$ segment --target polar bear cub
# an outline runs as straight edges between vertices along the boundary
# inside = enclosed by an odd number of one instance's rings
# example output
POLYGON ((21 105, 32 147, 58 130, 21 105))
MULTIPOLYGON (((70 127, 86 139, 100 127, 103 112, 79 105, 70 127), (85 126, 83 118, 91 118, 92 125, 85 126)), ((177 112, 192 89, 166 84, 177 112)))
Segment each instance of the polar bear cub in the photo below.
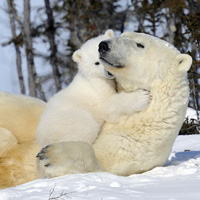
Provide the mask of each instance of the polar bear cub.
POLYGON ((126 93, 125 92, 117 93, 115 84, 114 77, 105 70, 99 60, 98 49, 98 44, 102 41, 110 38, 114 36, 114 32, 111 30, 107 30, 105 34, 89 40, 78 50, 74 52, 73 59, 78 65, 78 72, 71 84, 65 89, 56 94, 55 96, 50 99, 38 125, 36 137, 39 145, 43 147, 50 144, 59 142, 78 141, 92 144, 100 131, 101 127, 105 121, 112 123, 115 123, 127 117, 136 112, 146 109, 149 103, 150 99, 148 92, 143 90, 139 90, 134 92, 126 93))

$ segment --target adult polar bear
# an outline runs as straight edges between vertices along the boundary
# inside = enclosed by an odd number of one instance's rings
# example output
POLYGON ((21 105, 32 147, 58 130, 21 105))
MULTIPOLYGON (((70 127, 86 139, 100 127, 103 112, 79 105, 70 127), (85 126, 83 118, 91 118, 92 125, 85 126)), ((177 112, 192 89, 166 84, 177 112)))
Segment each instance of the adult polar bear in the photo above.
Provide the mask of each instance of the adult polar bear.
POLYGON ((35 135, 36 128, 40 117, 46 107, 46 103, 38 99, 21 95, 17 95, 4 92, 0 92, 0 189, 4 188, 18 185, 32 180, 37 178, 35 163, 35 156, 40 149, 40 147, 36 144, 35 135))
MULTIPOLYGON (((188 95, 189 91, 186 76, 187 72, 191 65, 192 61, 190 55, 181 54, 178 50, 168 43, 160 39, 144 34, 127 32, 118 37, 101 42, 99 46, 100 57, 106 69, 112 73, 116 78, 120 89, 130 92, 140 89, 145 89, 151 92, 152 98, 151 103, 147 110, 134 114, 126 120, 123 120, 116 124, 106 123, 98 137, 92 145, 98 160, 103 166, 105 171, 124 176, 136 173, 141 173, 151 169, 157 166, 163 166, 166 162, 171 150, 173 144, 183 122, 186 111, 188 100, 188 95)), ((58 171, 62 175, 66 167, 65 162, 60 164, 60 160, 68 160, 70 156, 64 153, 65 149, 64 144, 60 145, 60 143, 48 146, 43 153, 43 160, 38 159, 40 167, 44 166, 42 169, 44 174, 53 177, 53 172, 58 171), (59 152, 55 160, 54 152, 59 152)), ((81 159, 78 154, 74 158, 77 162, 81 159)))
MULTIPOLYGON (((117 49, 121 48, 120 56, 124 52, 128 53, 126 49, 135 50, 130 52, 135 55, 133 58, 125 55, 126 65, 122 68, 111 68, 106 65, 115 75, 121 86, 128 91, 132 91, 138 88, 145 88, 150 90, 152 97, 152 101, 150 106, 147 110, 135 115, 131 116, 127 121, 123 121, 118 124, 105 124, 99 136, 93 145, 97 157, 104 167, 106 171, 117 174, 124 175, 145 171, 159 165, 163 165, 166 161, 174 140, 177 135, 184 118, 188 97, 188 87, 186 77, 186 72, 189 68, 191 64, 191 59, 188 55, 183 55, 172 47, 170 44, 156 38, 141 34, 131 33, 124 33, 119 37, 122 41, 125 39, 132 43, 133 48, 121 43, 117 49), (137 79, 135 64, 136 61, 141 68, 139 75, 141 79, 137 79), (149 72, 151 79, 148 77, 149 72), (145 45, 145 49, 141 48, 145 45), (144 59, 142 63, 142 58, 144 59)), ((5 169, 10 167, 9 165, 13 163, 12 173, 7 173, 1 185, 4 183, 10 186, 25 182, 36 177, 32 175, 35 173, 34 168, 22 159, 19 168, 15 161, 11 158, 7 158, 8 160, 4 164, 5 169), (26 173, 28 167, 32 170, 26 173), (9 159, 11 160, 8 165, 9 159), (18 176, 15 176, 17 172, 18 176)), ((28 155, 28 160, 34 160, 34 153, 28 155)), ((18 156, 24 156, 24 152, 19 151, 18 156)), ((63 159, 63 155, 56 156, 60 159, 63 159)), ((9 119, 11 124, 13 119, 9 119)), ((34 150, 36 156, 38 152, 34 150)), ((5 115, 5 111, 2 113, 5 115)))

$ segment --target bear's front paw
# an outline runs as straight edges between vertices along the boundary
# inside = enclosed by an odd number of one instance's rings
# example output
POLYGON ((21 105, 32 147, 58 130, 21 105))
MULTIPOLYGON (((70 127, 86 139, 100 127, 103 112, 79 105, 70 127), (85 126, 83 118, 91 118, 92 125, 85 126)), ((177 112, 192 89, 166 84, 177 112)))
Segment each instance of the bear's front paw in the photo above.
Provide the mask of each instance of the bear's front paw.
POLYGON ((149 106, 151 99, 151 97, 148 91, 144 90, 138 90, 133 92, 134 97, 134 101, 132 105, 133 105, 133 110, 137 111, 141 111, 147 109, 148 105, 149 106))
POLYGON ((61 143, 56 143, 49 145, 45 147, 40 151, 36 157, 37 157, 37 169, 39 177, 46 177, 50 178, 64 175, 68 174, 83 173, 92 172, 103 171, 103 169, 101 165, 98 161, 96 157, 93 149, 92 146, 86 143, 82 142, 59 142, 61 143))

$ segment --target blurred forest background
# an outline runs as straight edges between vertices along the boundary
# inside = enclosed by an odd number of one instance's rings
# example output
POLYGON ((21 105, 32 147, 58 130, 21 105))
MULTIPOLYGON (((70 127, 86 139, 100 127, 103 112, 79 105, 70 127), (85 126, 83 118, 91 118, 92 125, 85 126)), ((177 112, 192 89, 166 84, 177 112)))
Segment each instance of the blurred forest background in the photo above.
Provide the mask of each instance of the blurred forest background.
POLYGON ((189 106, 195 109, 197 113, 197 119, 186 119, 181 130, 181 134, 200 133, 200 118, 199 114, 200 106, 200 0, 128 0, 130 1, 117 0, 44 0, 44 6, 36 10, 37 14, 34 21, 29 20, 32 9, 30 5, 30 0, 23 0, 23 14, 19 14, 14 0, 8 0, 5 9, 10 22, 10 29, 12 33, 12 38, 2 44, 4 46, 13 45, 13 50, 16 54, 16 65, 21 93, 40 98, 46 100, 61 89, 66 87, 72 80, 76 73, 75 65, 72 61, 71 57, 72 53, 82 45, 86 40, 103 33, 108 29, 114 29, 117 35, 125 31, 131 31, 147 33, 165 40, 171 43, 178 48, 181 52, 190 54, 193 58, 193 63, 191 68, 188 73, 190 89, 190 101, 189 106), (36 57, 40 57, 44 63, 49 62, 50 70, 43 69, 43 66, 36 66, 34 61, 36 57), (27 74, 25 76, 22 68, 22 56, 26 57, 27 74), (35 43, 45 46, 47 50, 43 51, 35 47, 35 43))

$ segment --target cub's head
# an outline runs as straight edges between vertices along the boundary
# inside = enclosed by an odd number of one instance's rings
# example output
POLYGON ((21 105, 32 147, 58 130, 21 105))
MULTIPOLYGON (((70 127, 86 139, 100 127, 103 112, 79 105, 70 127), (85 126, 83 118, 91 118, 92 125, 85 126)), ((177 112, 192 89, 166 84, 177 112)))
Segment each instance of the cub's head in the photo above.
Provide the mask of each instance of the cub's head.
POLYGON ((104 77, 110 79, 114 78, 112 74, 111 74, 106 70, 105 69, 99 59, 98 48, 99 43, 104 40, 110 39, 110 38, 114 37, 114 32, 110 29, 106 31, 104 35, 101 35, 97 37, 91 39, 84 43, 81 48, 74 52, 72 57, 73 59, 78 65, 77 64, 80 74, 81 72, 84 76, 91 77, 104 77))
POLYGON ((129 91, 137 89, 144 89, 149 90, 153 82, 164 77, 168 70, 174 71, 173 70, 185 72, 189 69, 192 61, 191 57, 188 55, 182 54, 173 46, 167 42, 152 36, 146 34, 129 32, 125 32, 118 37, 116 37, 103 41, 99 45, 99 53, 100 59, 105 68, 116 77, 117 81, 125 90, 129 91))

